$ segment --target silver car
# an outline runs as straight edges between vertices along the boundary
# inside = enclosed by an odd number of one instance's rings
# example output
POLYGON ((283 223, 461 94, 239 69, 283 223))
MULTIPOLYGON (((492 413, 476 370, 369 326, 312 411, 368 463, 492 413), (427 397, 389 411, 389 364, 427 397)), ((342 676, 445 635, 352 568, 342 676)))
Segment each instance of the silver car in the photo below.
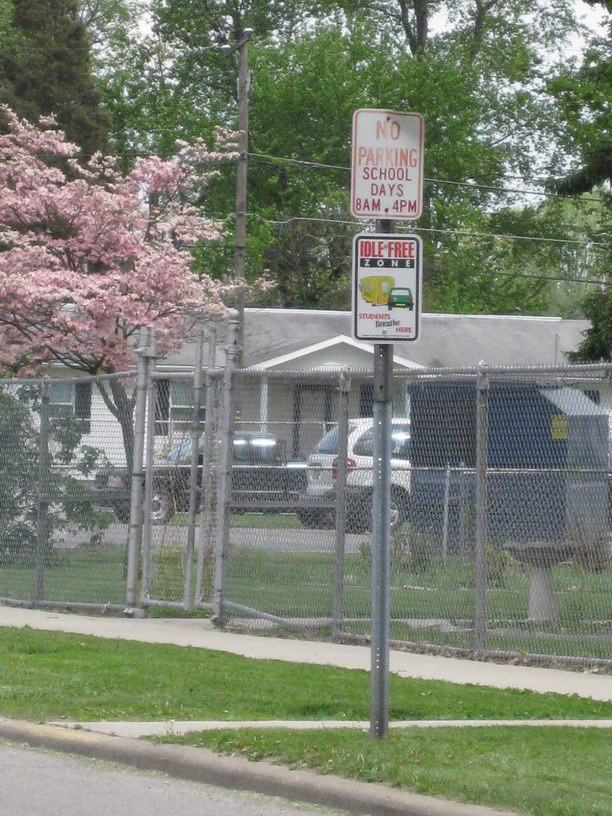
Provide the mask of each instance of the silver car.
MULTIPOLYGON (((347 532, 364 532, 371 529, 372 522, 374 426, 372 418, 349 419, 347 454, 347 532)), ((334 507, 336 488, 338 441, 338 427, 334 426, 319 442, 314 453, 307 458, 306 479, 306 491, 300 517, 305 525, 311 527, 332 527, 334 523, 334 507)), ((394 418, 392 422, 391 497, 391 528, 399 526, 407 517, 410 497, 410 421, 404 418, 394 418)))

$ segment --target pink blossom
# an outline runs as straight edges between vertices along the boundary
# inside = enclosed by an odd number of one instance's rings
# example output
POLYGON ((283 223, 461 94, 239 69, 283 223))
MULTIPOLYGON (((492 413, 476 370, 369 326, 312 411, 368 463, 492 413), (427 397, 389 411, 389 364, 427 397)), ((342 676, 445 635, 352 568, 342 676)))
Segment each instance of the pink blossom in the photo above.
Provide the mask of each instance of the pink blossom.
POLYGON ((195 274, 187 244, 220 239, 221 228, 195 206, 204 184, 214 172, 210 163, 233 157, 233 134, 220 132, 220 146, 210 152, 201 140, 192 145, 181 143, 173 161, 152 157, 140 160, 129 174, 121 176, 114 158, 96 154, 84 165, 78 161, 79 147, 66 141, 63 132, 54 129, 54 120, 47 116, 38 127, 18 118, 6 105, 0 111, 7 131, 0 136, 0 369, 19 363, 25 373, 53 361, 91 372, 109 372, 129 369, 133 364, 134 337, 141 325, 155 329, 160 355, 184 344, 190 330, 186 315, 195 312, 217 318, 225 309, 222 301, 232 294, 233 287, 195 274))

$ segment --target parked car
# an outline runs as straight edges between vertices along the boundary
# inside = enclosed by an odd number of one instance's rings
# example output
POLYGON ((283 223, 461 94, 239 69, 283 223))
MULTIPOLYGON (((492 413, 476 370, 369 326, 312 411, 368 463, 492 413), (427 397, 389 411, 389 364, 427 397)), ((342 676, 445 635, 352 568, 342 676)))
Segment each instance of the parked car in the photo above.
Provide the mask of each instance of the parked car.
MULTIPOLYGON (((272 434, 245 433, 234 437, 231 500, 233 506, 241 512, 292 509, 305 487, 305 462, 287 462, 284 445, 272 434)), ((166 524, 175 513, 187 511, 189 504, 192 441, 189 437, 173 448, 161 459, 154 463, 153 495, 151 512, 153 523, 166 524)), ((112 506, 120 521, 129 521, 131 483, 129 471, 125 469, 109 468, 96 472, 94 487, 97 504, 112 506)), ((200 439, 198 485, 201 490, 202 478, 203 439, 200 439)))
MULTIPOLYGON (((358 533, 372 529, 374 423, 371 418, 349 419, 347 454, 347 532, 358 533)), ((308 457, 306 471, 306 490, 302 498, 302 506, 298 514, 306 527, 330 527, 334 526, 338 445, 338 427, 334 426, 319 442, 313 454, 308 457)), ((394 418, 392 422, 391 495, 391 528, 399 526, 408 516, 410 495, 410 422, 406 419, 394 418)))

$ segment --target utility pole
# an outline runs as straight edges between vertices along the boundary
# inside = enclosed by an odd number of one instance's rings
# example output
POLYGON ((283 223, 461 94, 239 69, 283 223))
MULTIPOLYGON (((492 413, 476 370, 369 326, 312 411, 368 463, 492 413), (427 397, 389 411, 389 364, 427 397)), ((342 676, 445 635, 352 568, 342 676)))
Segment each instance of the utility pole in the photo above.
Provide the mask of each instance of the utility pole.
MULTIPOLYGON (((248 67, 248 43, 253 33, 253 28, 244 28, 236 34, 237 42, 233 45, 225 45, 220 48, 227 55, 238 52, 238 82, 237 89, 239 116, 238 159, 236 178, 235 235, 234 264, 234 279, 239 286, 245 281, 246 238, 248 147, 249 107, 250 73, 248 67)), ((238 315, 238 345, 237 368, 242 367, 244 348, 244 307, 243 294, 239 293, 236 304, 238 315)))

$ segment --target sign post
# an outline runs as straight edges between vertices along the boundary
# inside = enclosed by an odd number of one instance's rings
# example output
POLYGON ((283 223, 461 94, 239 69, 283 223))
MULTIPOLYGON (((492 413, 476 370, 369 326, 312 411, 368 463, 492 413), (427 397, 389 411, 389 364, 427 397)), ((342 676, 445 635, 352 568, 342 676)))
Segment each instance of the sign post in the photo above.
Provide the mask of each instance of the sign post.
MULTIPOLYGON (((390 341, 374 344, 373 426, 373 494, 371 555, 372 571, 371 579, 372 583, 370 709, 370 732, 375 738, 382 739, 388 737, 389 707, 389 632, 390 610, 390 542, 391 442, 393 391, 393 347, 390 341)), ((394 227, 393 222, 377 221, 377 231, 391 233, 394 227)))
POLYGON ((363 233, 355 237, 353 257, 353 334, 356 339, 374 341, 374 397, 373 414, 374 454, 372 528, 372 587, 370 732, 381 740, 388 735, 389 709, 389 672, 391 440, 393 391, 393 342, 418 341, 420 332, 422 258, 422 245, 419 236, 395 235, 395 219, 417 219, 422 213, 423 159, 423 119, 419 114, 373 109, 356 110, 353 119, 351 211, 356 218, 376 218, 376 234, 363 233))

